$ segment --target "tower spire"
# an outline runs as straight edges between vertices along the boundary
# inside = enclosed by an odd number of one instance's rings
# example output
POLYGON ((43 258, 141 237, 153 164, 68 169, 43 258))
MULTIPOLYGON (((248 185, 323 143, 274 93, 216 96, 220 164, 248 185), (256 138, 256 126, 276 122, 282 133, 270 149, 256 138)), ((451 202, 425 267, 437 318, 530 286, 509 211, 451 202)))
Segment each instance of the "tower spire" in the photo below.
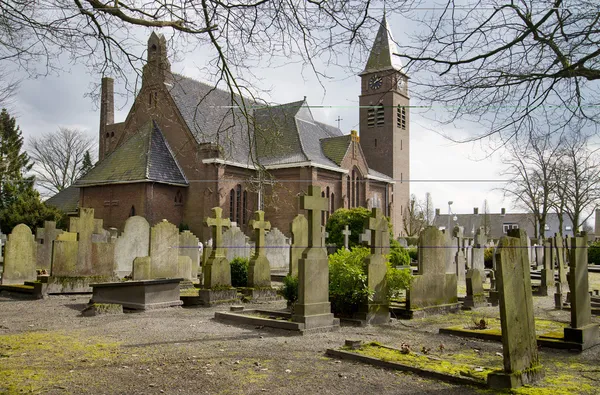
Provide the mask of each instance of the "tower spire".
POLYGON ((387 21, 385 7, 384 10, 384 14, 382 18, 378 32, 376 37, 363 73, 385 70, 395 70, 403 72, 403 67, 400 58, 397 56, 398 50, 387 21))

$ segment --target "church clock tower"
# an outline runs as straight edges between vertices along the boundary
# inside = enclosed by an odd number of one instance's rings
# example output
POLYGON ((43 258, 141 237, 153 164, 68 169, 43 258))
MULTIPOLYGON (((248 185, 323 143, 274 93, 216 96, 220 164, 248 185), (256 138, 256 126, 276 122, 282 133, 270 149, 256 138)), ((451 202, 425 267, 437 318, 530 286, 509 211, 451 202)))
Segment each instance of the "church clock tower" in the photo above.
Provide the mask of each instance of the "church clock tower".
POLYGON ((360 113, 360 143, 370 169, 377 171, 393 178, 395 182, 389 208, 395 236, 403 232, 402 217, 410 196, 409 177, 410 173, 409 116, 409 107, 408 78, 404 71, 399 57, 394 54, 398 52, 387 21, 384 15, 364 70, 361 74, 361 93, 359 97, 360 113))

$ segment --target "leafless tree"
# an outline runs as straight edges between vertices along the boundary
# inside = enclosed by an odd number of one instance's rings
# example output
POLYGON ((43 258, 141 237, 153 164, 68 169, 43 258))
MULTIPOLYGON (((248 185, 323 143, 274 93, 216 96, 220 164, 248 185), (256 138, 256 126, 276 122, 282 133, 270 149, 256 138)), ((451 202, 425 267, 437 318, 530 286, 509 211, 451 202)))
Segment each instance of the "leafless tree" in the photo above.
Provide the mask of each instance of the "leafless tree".
POLYGON ((489 205, 487 199, 485 199, 482 206, 482 210, 483 218, 481 226, 484 228, 484 233, 488 238, 491 237, 491 221, 489 205))
POLYGON ((432 226, 434 222, 435 216, 435 210, 434 206, 430 192, 426 192, 424 201, 421 203, 424 220, 425 222, 424 226, 432 226))
POLYGON ((409 237, 413 237, 418 236, 425 226, 425 216, 415 195, 413 193, 408 201, 404 211, 404 214, 402 218, 403 223, 403 227, 405 234, 409 237))
POLYGON ((417 9, 406 15, 426 27, 415 34, 410 44, 400 42, 402 55, 413 75, 412 84, 422 89, 412 89, 413 95, 427 102, 448 107, 447 117, 438 118, 440 122, 472 121, 486 126, 482 132, 468 139, 473 140, 493 135, 500 136, 504 142, 514 136, 536 130, 551 134, 565 130, 597 130, 600 119, 600 91, 597 84, 600 79, 600 16, 597 0, 535 0, 523 1, 501 0, 479 0, 460 7, 452 0, 442 0, 441 4, 428 10, 417 9))
POLYGON ((584 225, 589 218, 593 215, 600 202, 600 148, 590 149, 588 137, 575 136, 566 141, 562 149, 561 160, 558 165, 562 176, 558 177, 557 200, 561 202, 564 211, 572 222, 574 232, 584 225))
POLYGON ((60 128, 58 132, 45 134, 38 138, 31 138, 29 142, 29 154, 34 163, 33 171, 36 175, 36 183, 47 191, 54 194, 68 187, 82 175, 83 164, 86 152, 94 152, 94 143, 91 137, 76 129, 60 128))
POLYGON ((535 219, 534 238, 543 237, 547 216, 552 204, 552 199, 557 187, 555 172, 560 160, 560 150, 562 138, 557 139, 547 135, 540 136, 531 136, 523 142, 514 140, 507 146, 507 156, 503 161, 506 168, 502 175, 509 177, 509 181, 503 188, 504 196, 513 200, 516 206, 520 206, 533 214, 535 219))

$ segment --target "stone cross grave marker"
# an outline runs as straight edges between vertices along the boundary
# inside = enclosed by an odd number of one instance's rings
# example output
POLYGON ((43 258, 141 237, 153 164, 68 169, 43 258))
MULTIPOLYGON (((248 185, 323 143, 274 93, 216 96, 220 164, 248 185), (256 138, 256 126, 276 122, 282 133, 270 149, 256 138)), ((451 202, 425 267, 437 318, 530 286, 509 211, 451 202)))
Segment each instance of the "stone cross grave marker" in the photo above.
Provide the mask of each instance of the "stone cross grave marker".
POLYGON ((321 219, 322 213, 327 211, 329 207, 329 200, 321 196, 321 188, 313 185, 308 185, 308 194, 300 197, 300 209, 307 211, 308 227, 308 247, 303 253, 298 265, 298 299, 292 318, 294 322, 304 323, 304 330, 319 328, 331 328, 336 326, 336 321, 331 313, 329 298, 329 277, 327 253, 323 241, 323 233, 321 219))
POLYGON ((92 250, 92 236, 95 234, 101 234, 104 232, 103 225, 103 220, 94 218, 94 209, 90 208, 80 208, 79 217, 70 218, 70 224, 69 231, 73 233, 77 233, 78 246, 77 259, 78 273, 86 275, 93 275, 92 250))
POLYGON ((504 371, 491 373, 488 376, 488 385, 493 388, 512 388, 535 382, 543 376, 543 369, 539 363, 535 328, 533 302, 528 254, 526 240, 527 236, 523 229, 516 229, 508 232, 519 237, 505 236, 501 238, 496 253, 497 287, 499 292, 504 364, 504 371))
POLYGON ((204 288, 212 288, 219 285, 226 286, 231 286, 231 271, 230 266, 225 254, 225 250, 223 247, 223 228, 228 228, 232 225, 228 218, 222 218, 222 210, 219 206, 212 209, 215 218, 207 217, 204 223, 212 229, 213 247, 209 258, 203 267, 204 277, 204 288))
POLYGON ((571 238, 569 263, 570 267, 569 278, 569 282, 571 306, 571 327, 564 328, 564 337, 565 341, 575 342, 583 345, 583 349, 589 348, 597 344, 600 340, 599 335, 600 333, 598 325, 591 322, 591 297, 589 291, 588 261, 587 236, 584 232, 582 237, 575 237, 571 238))
POLYGON ((255 252, 249 262, 248 275, 248 287, 254 288, 257 287, 271 287, 270 270, 270 266, 269 261, 266 256, 265 243, 265 232, 271 228, 270 222, 264 220, 264 211, 259 210, 255 212, 255 218, 250 223, 251 228, 254 230, 255 246, 255 252))
POLYGON ((373 208, 370 217, 366 219, 365 224, 367 228, 371 230, 371 243, 370 241, 371 254, 364 259, 367 266, 367 281, 369 289, 374 291, 372 297, 364 302, 357 318, 365 320, 368 324, 381 324, 388 323, 390 319, 389 307, 389 303, 387 299, 387 293, 388 289, 386 279, 387 268, 386 259, 384 251, 384 240, 389 240, 389 226, 387 220, 379 208, 373 208))
POLYGON ((59 234, 63 233, 63 230, 56 228, 56 223, 53 221, 44 221, 44 228, 38 228, 36 234, 36 238, 38 241, 37 264, 37 268, 46 270, 49 272, 51 267, 53 242, 59 234))
POLYGON ((294 219, 290 225, 290 229, 292 236, 292 244, 290 250, 289 275, 298 276, 298 262, 301 258, 304 251, 308 246, 308 222, 305 216, 299 213, 294 219))
POLYGON ((5 254, 4 267, 0 284, 5 285, 17 284, 18 285, 23 285, 25 281, 34 281, 37 279, 36 264, 36 258, 37 248, 34 237, 29 227, 23 224, 20 224, 14 227, 6 242, 5 249, 5 254))
POLYGON ((347 250, 349 250, 349 237, 351 234, 351 232, 348 225, 345 225, 345 227, 342 233, 344 237, 344 248, 347 250))

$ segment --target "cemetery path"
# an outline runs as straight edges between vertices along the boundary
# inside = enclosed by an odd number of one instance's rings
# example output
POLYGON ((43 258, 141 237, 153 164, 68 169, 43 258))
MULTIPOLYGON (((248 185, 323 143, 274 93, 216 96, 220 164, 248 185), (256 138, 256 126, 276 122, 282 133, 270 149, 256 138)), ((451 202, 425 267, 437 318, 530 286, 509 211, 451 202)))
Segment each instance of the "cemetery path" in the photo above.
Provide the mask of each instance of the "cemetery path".
MULTIPOLYGON (((213 321, 214 312, 225 308, 188 309, 178 308, 135 314, 107 315, 83 318, 79 314, 89 298, 80 297, 53 297, 38 301, 17 300, 0 297, 0 361, 7 364, 0 368, 0 393, 15 393, 24 388, 30 393, 71 394, 258 394, 267 393, 290 394, 475 394, 475 390, 424 379, 416 376, 325 357, 325 349, 340 347, 347 337, 393 343, 404 341, 416 343, 428 334, 408 331, 402 325, 379 328, 342 328, 339 332, 304 336, 291 336, 285 331, 230 326, 213 321)), ((283 304, 274 302, 269 308, 282 308, 283 304)))

